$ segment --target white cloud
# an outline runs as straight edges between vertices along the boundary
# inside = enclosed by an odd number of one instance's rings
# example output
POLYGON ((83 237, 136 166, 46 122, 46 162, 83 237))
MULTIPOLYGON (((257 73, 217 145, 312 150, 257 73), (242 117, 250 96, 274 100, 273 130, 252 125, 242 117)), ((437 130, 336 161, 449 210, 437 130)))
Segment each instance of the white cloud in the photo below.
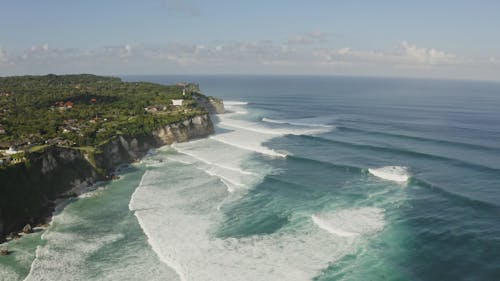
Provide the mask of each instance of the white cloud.
POLYGON ((350 53, 350 48, 346 47, 343 48, 342 47, 339 51, 338 49, 338 54, 342 55, 346 55, 350 53))
POLYGON ((403 66, 408 67, 436 67, 443 65, 466 63, 464 60, 460 60, 454 55, 450 54, 431 48, 419 48, 414 45, 407 42, 403 41, 396 50, 356 50, 346 47, 338 49, 328 48, 317 49, 313 51, 314 56, 320 59, 321 63, 326 64, 348 63, 353 64, 365 64, 390 65, 399 67, 403 66))
MULTIPOLYGON (((379 50, 363 50, 347 47, 335 48, 328 46, 334 44, 319 44, 299 45, 264 40, 260 41, 206 42, 200 44, 170 43, 155 47, 127 44, 91 49, 81 49, 77 48, 61 49, 50 47, 46 44, 36 45, 23 51, 6 53, 0 47, 0 63, 7 61, 12 67, 0 67, 0 71, 11 73, 87 72, 100 73, 176 73, 180 72, 187 73, 237 72, 242 73, 301 73, 386 75, 422 74, 426 76, 433 74, 467 72, 477 76, 498 70, 499 62, 496 58, 469 59, 461 58, 433 48, 423 48, 407 42, 396 43, 393 49, 379 50)), ((323 33, 311 33, 308 38, 323 38, 323 33)))
POLYGON ((437 50, 433 48, 419 48, 415 45, 411 44, 406 41, 402 41, 400 46, 406 55, 410 58, 414 59, 417 63, 426 64, 452 63, 456 57, 455 55, 446 53, 442 51, 437 50))
POLYGON ((36 56, 37 57, 43 57, 44 55, 45 54, 49 52, 49 47, 48 43, 43 43, 45 44, 38 45, 34 45, 30 48, 24 51, 24 53, 22 56, 23 59, 27 59, 30 57, 36 56))
MULTIPOLYGON (((220 42, 200 44, 170 43, 159 47, 133 46, 129 43, 119 46, 111 46, 95 49, 86 50, 77 48, 65 49, 49 48, 48 44, 35 45, 18 55, 11 55, 9 60, 18 63, 22 61, 40 64, 54 62, 73 64, 99 65, 104 63, 109 64, 124 62, 132 62, 167 63, 186 67, 195 66, 225 65, 229 66, 258 65, 301 65, 305 66, 347 64, 354 65, 365 65, 370 64, 383 65, 424 66, 435 67, 441 64, 449 64, 456 61, 456 56, 431 48, 419 48, 414 45, 404 41, 394 50, 377 51, 371 50, 358 50, 347 47, 339 48, 329 48, 323 44, 302 46, 297 49, 294 44, 281 44, 268 40, 246 42, 220 42)), ((301 38, 318 42, 313 40, 323 40, 327 35, 321 32, 311 32, 306 34, 301 38)), ((6 55, 2 52, 0 58, 6 59, 6 55)))

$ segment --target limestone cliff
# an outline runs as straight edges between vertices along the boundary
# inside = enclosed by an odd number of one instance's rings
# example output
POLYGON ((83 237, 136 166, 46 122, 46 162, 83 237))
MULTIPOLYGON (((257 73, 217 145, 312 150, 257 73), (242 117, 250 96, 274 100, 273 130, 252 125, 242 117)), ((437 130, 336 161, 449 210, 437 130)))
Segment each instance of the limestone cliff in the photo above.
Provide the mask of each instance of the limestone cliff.
POLYGON ((27 223, 38 223, 51 212, 53 206, 51 202, 58 197, 71 195, 77 189, 91 185, 97 181, 108 179, 108 175, 119 165, 129 163, 144 156, 150 149, 175 142, 183 142, 207 136, 214 132, 213 125, 208 115, 199 115, 180 122, 170 124, 153 132, 149 135, 133 136, 119 136, 92 150, 58 147, 49 147, 42 151, 29 154, 26 162, 7 167, 0 171, 0 239, 10 232, 19 230, 27 223))
POLYGON ((193 96, 199 105, 203 106, 206 110, 212 114, 221 114, 225 112, 224 104, 223 103, 222 99, 217 98, 213 97, 207 97, 203 95, 199 94, 193 94, 193 96))
POLYGON ((29 154, 27 161, 19 164, 7 167, 0 171, 0 231, 4 234, 19 230, 24 224, 29 223, 33 224, 38 221, 50 211, 51 200, 73 188, 76 181, 80 183, 84 182, 89 185, 103 177, 97 171, 86 159, 83 152, 75 149, 71 149, 56 147, 49 147, 43 151, 29 154))

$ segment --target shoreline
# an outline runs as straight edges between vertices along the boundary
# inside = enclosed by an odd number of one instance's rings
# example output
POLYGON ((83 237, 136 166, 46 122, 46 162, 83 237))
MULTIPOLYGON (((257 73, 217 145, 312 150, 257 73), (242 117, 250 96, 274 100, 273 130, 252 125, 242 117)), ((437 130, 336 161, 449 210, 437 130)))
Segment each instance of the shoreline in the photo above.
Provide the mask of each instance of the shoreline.
MULTIPOLYGON (((84 167, 69 169, 83 171, 86 175, 81 174, 69 180, 62 186, 58 186, 60 191, 53 199, 47 199, 48 194, 35 216, 17 219, 17 227, 12 227, 0 235, 0 245, 23 236, 19 235, 28 223, 32 228, 45 226, 51 222, 54 212, 62 201, 74 200, 80 196, 96 189, 100 185, 108 183, 114 179, 121 168, 142 159, 154 149, 177 142, 184 142, 206 137, 214 133, 211 115, 206 114, 195 116, 159 129, 150 136, 145 138, 125 137, 119 137, 102 148, 103 152, 96 160, 99 165, 91 165, 87 159, 84 167), (106 175, 96 172, 100 168, 104 168, 106 175)), ((56 177, 60 170, 72 165, 72 161, 81 161, 84 155, 79 153, 80 156, 62 160, 58 158, 47 173, 45 177, 56 177)), ((54 158, 53 153, 57 157, 64 153, 64 149, 55 148, 37 156, 36 162, 43 162, 42 171, 45 167, 47 158, 54 158)), ((33 171, 27 170, 28 174, 33 171)))
MULTIPOLYGON (((80 196, 85 195, 97 190, 101 187, 107 185, 113 181, 119 179, 118 175, 122 169, 127 168, 135 162, 131 162, 119 166, 103 180, 100 180, 90 185, 82 186, 76 186, 62 194, 51 200, 43 207, 40 215, 33 220, 33 224, 28 223, 32 228, 32 233, 23 233, 22 228, 2 236, 0 236, 0 247, 5 246, 10 242, 21 239, 25 236, 39 231, 43 231, 51 226, 54 217, 64 210, 65 207, 73 201, 85 198, 80 196), (13 238, 11 234, 16 234, 13 238), (118 179, 113 177, 118 176, 118 179)), ((141 162, 143 157, 149 155, 149 152, 139 159, 141 162)))

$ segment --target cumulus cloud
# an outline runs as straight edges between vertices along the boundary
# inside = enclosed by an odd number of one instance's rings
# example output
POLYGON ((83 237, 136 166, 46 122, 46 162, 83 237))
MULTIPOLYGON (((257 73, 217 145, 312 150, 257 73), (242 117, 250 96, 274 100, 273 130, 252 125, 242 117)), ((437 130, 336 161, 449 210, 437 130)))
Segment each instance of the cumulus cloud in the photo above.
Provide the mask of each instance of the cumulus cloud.
MULTIPOLYGON (((365 50, 344 46, 332 47, 333 44, 317 44, 301 45, 265 40, 259 41, 219 41, 194 44, 178 42, 152 46, 125 44, 91 49, 69 48, 63 49, 51 47, 47 44, 35 45, 23 51, 7 53, 0 47, 0 70, 4 73, 34 73, 65 72, 130 73, 134 74, 147 73, 183 73, 224 72, 253 73, 257 72, 280 73, 320 73, 379 74, 383 71, 388 74, 415 73, 422 73, 426 75, 430 73, 458 72, 458 69, 480 69, 491 72, 500 65, 498 59, 488 57, 481 59, 465 59, 434 48, 423 48, 407 42, 396 43, 392 49, 378 50, 365 50), (8 61, 8 67, 2 63, 8 61)), ((322 41, 325 33, 309 33, 308 38, 317 38, 322 41)))
POLYGON ((215 44, 186 44, 178 43, 170 44, 165 47, 147 51, 148 56, 152 56, 156 59, 162 59, 185 66, 192 65, 241 65, 245 63, 250 64, 260 63, 264 64, 268 64, 273 61, 282 60, 284 55, 292 52, 288 47, 279 45, 267 40, 262 41, 246 42, 227 42, 223 43, 219 42, 215 44))
POLYGON ((102 56, 104 55, 109 57, 113 57, 126 59, 132 56, 133 54, 133 49, 131 45, 129 44, 124 44, 126 45, 114 46, 108 46, 101 49, 94 50, 91 55, 98 56, 102 56))
POLYGON ((420 48, 403 40, 395 50, 355 50, 348 47, 338 48, 340 49, 328 48, 317 49, 312 52, 316 57, 320 59, 321 63, 328 64, 338 63, 392 65, 394 66, 419 67, 435 67, 443 65, 466 63, 458 59, 455 55, 451 54, 431 48, 420 48))
POLYGON ((420 48, 415 45, 411 44, 406 41, 402 41, 400 46, 404 52, 408 57, 413 59, 417 62, 423 64, 452 63, 456 57, 455 55, 446 53, 442 51, 437 50, 433 48, 420 48))
MULTIPOLYGON (((357 50, 349 47, 331 48, 324 44, 316 45, 296 46, 300 40, 296 39, 294 44, 283 44, 268 40, 252 41, 226 42, 222 41, 202 44, 170 43, 155 47, 126 44, 87 50, 76 48, 64 49, 50 48, 47 43, 33 46, 16 55, 12 53, 9 57, 9 62, 18 63, 51 64, 48 62, 78 65, 93 65, 129 63, 161 63, 186 67, 195 66, 225 65, 229 67, 237 65, 301 65, 306 66, 343 64, 344 65, 363 65, 372 64, 376 65, 419 66, 435 67, 442 64, 457 63, 456 56, 431 48, 422 48, 404 41, 395 49, 378 51, 374 50, 357 50)), ((310 40, 301 43, 326 41, 327 34, 320 32, 311 32, 303 35, 302 39, 310 40)), ((7 55, 0 48, 0 61, 6 61, 7 55)))
POLYGON ((31 48, 25 50, 22 56, 23 59, 26 59, 34 56, 41 57, 45 54, 49 52, 49 47, 48 43, 46 43, 39 45, 35 45, 31 46, 31 48))

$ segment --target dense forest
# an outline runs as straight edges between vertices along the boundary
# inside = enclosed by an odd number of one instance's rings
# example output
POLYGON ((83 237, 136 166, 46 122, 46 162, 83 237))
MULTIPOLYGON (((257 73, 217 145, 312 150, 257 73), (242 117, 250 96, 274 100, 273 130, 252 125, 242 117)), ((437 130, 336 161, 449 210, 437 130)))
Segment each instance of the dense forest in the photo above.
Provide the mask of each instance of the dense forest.
POLYGON ((78 147, 95 146, 121 134, 132 135, 148 134, 158 127, 206 112, 192 99, 192 93, 198 91, 197 85, 191 84, 186 85, 182 84, 169 86, 142 82, 123 82, 120 78, 89 75, 50 75, 43 76, 0 77, 0 148, 5 149, 9 147, 33 147, 53 144, 78 147), (182 106, 173 105, 172 99, 184 99, 182 106))

